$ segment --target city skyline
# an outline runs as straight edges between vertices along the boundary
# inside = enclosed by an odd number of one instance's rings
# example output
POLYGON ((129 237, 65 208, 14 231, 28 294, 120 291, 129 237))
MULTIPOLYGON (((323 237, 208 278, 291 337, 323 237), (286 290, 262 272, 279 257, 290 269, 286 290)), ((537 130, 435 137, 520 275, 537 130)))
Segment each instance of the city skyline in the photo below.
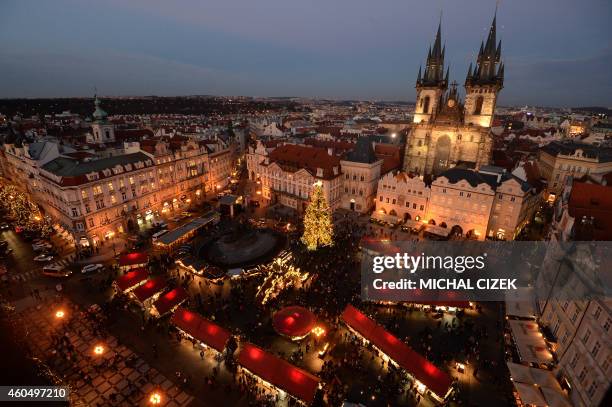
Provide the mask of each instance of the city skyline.
MULTIPOLYGON (((426 5, 395 2, 383 4, 373 12, 364 4, 352 2, 350 8, 341 2, 317 7, 269 2, 255 6, 239 1, 215 5, 184 2, 179 6, 169 6, 162 2, 131 2, 128 6, 115 1, 102 6, 66 1, 45 4, 26 2, 7 2, 0 32, 5 41, 0 44, 0 97, 55 97, 92 95, 96 86, 100 94, 119 96, 154 95, 162 96, 203 94, 237 96, 285 96, 342 99, 414 101, 414 85, 419 66, 424 64, 428 47, 433 41, 440 13, 442 8, 442 39, 446 46, 451 79, 463 84, 469 63, 475 59, 481 41, 485 39, 495 7, 494 1, 473 1, 460 5, 442 1, 426 5)), ((557 106, 612 105, 609 94, 612 76, 607 68, 612 60, 612 49, 605 25, 611 7, 604 2, 592 1, 579 5, 574 2, 544 2, 534 5, 520 1, 511 3, 501 2, 498 17, 498 37, 502 42, 507 81, 498 101, 502 105, 534 105, 557 106)))

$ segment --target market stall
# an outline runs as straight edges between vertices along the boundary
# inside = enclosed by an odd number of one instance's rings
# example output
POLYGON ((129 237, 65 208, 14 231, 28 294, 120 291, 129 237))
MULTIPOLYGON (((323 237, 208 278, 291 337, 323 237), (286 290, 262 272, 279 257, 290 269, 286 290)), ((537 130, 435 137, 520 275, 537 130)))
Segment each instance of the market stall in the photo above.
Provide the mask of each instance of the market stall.
POLYGON ((157 300, 153 303, 152 314, 158 317, 162 317, 168 313, 172 312, 188 299, 188 293, 181 287, 177 287, 160 296, 157 300))
POLYGON ((301 340, 309 335, 314 327, 316 322, 316 316, 309 310, 300 306, 290 306, 283 308, 275 313, 272 320, 275 331, 281 335, 295 341, 301 340))
POLYGON ((509 370, 511 379, 515 387, 515 391, 514 395, 518 405, 532 404, 529 401, 538 400, 542 397, 546 406, 565 407, 571 406, 570 402, 554 375, 551 371, 532 367, 514 363, 508 361, 507 366, 509 370), (534 391, 540 391, 541 395, 534 395, 534 391), (529 387, 530 391, 526 391, 527 387, 529 387))
POLYGON ((282 390, 294 398, 308 405, 313 403, 321 379, 273 355, 250 343, 242 343, 237 359, 239 365, 250 374, 257 378, 261 384, 269 388, 277 390, 282 390))
POLYGON ((141 285, 145 283, 148 278, 149 274, 147 268, 135 268, 115 280, 114 285, 116 290, 125 294, 128 293, 141 285))
POLYGON ((149 261, 149 257, 147 253, 143 252, 134 252, 122 255, 121 255, 119 259, 119 268, 126 271, 131 269, 138 268, 146 267, 149 261))
POLYGON ((130 294, 145 310, 149 309, 153 302, 155 302, 161 293, 167 288, 167 284, 166 280, 162 277, 155 277, 157 278, 150 279, 132 291, 130 294))
POLYGON ((228 331, 224 329, 198 314, 188 310, 182 307, 178 307, 174 313, 170 322, 180 330, 186 336, 199 342, 201 346, 212 349, 218 352, 223 352, 231 335, 228 331))
POLYGON ((452 377, 439 369, 404 343, 357 309, 349 304, 342 313, 341 317, 350 330, 365 341, 370 343, 383 354, 383 358, 403 369, 416 380, 418 390, 422 393, 429 393, 436 399, 440 401, 447 397, 452 389, 452 377))
POLYGON ((549 350, 546 342, 536 322, 532 321, 509 320, 508 322, 511 329, 513 339, 521 360, 524 362, 540 364, 550 364, 553 360, 553 355, 549 350))

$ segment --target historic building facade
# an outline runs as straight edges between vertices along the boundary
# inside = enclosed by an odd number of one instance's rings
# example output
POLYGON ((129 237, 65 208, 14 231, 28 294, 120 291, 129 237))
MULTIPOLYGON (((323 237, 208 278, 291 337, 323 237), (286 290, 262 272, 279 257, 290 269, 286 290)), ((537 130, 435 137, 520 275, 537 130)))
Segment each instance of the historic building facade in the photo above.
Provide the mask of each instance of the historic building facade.
POLYGON ((415 111, 406 146, 404 161, 404 171, 420 175, 431 174, 436 175, 458 164, 462 164, 476 168, 489 163, 491 154, 492 143, 490 131, 498 94, 503 87, 504 67, 501 61, 501 43, 496 43, 496 19, 494 17, 486 44, 482 42, 474 70, 470 64, 465 83, 466 98, 464 104, 459 97, 456 83, 449 84, 449 69, 444 74, 445 52, 441 39, 441 26, 439 26, 433 47, 429 49, 424 73, 419 69, 416 85, 417 95, 415 111))

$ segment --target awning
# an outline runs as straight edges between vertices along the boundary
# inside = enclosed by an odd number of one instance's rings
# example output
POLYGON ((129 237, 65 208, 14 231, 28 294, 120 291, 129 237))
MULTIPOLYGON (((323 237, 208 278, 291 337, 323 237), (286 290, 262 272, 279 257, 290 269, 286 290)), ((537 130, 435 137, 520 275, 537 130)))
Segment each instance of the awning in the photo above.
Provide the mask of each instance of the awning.
POLYGON ((157 278, 150 279, 145 283, 134 290, 133 292, 136 297, 141 303, 149 299, 164 290, 167 286, 166 280, 162 277, 155 277, 157 278))
POLYGON ((171 323, 198 341, 203 343, 207 346, 221 352, 225 349, 226 344, 231 335, 228 331, 215 324, 198 314, 190 311, 180 306, 172 316, 171 323))
POLYGON ((373 218, 389 223, 398 223, 398 217, 396 216, 378 212, 379 211, 375 211, 372 215, 373 218))
POLYGON ((181 287, 177 287, 161 296, 153 305, 157 311, 160 317, 169 312, 176 307, 186 300, 188 296, 187 292, 181 287))
POLYGON ((446 373, 442 371, 426 359, 414 351, 410 347, 380 326, 374 321, 349 304, 342 314, 342 318, 346 324, 378 348, 392 360, 422 383, 440 398, 444 398, 447 394, 452 384, 452 378, 446 373))
POLYGON ((510 362, 507 363, 507 364, 511 377, 514 382, 519 382, 527 384, 536 385, 553 389, 562 390, 552 371, 532 367, 510 362))
POLYGON ((294 397, 304 401, 306 404, 311 404, 314 400, 320 379, 317 377, 269 353, 250 343, 242 343, 240 352, 237 359, 238 364, 245 368, 253 374, 276 387, 285 391, 294 397))
POLYGON ((119 266, 130 266, 134 265, 147 264, 149 259, 147 253, 143 252, 135 252, 123 255, 119 258, 119 266))
POLYGON ((537 323, 532 321, 508 320, 514 341, 516 345, 519 355, 522 361, 537 363, 548 363, 552 362, 553 358, 551 353, 548 349, 542 334, 539 330, 537 323))
POLYGON ((543 394, 547 404, 547 406, 552 407, 571 407, 572 403, 568 399, 566 395, 560 390, 548 388, 547 387, 543 387, 540 389, 543 394))
POLYGON ((523 404, 527 404, 535 406, 548 406, 542 394, 537 386, 514 382, 515 388, 523 404))
POLYGON ((125 292, 145 282, 148 277, 148 273, 147 269, 143 268, 138 268, 132 270, 124 275, 118 278, 115 283, 119 290, 125 292))
POLYGON ((434 234, 443 237, 448 237, 450 233, 451 230, 448 228, 444 228, 439 226, 428 224, 425 229, 426 232, 434 234))

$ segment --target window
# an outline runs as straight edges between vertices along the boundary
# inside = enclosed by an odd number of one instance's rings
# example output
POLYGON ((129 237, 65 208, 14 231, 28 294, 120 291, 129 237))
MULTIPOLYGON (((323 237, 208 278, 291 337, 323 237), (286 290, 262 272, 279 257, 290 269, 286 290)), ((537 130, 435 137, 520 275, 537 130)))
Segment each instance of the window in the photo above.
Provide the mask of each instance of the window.
POLYGON ((467 195, 467 198, 469 198, 471 197, 471 193, 467 193, 466 197, 467 195))
POLYGON ((611 319, 609 318, 608 317, 606 321, 603 326, 603 327, 606 332, 608 332, 612 323, 611 319))
POLYGON ((601 306, 598 306, 594 314, 594 318, 597 319, 600 317, 602 310, 601 306))
POLYGON ((570 366, 573 368, 575 368, 579 358, 579 355, 577 351, 572 358, 570 362, 570 366))
POLYGON ((130 185, 134 185, 134 179, 133 177, 129 177, 129 181, 130 185))
POLYGON ((601 345, 599 341, 597 341, 593 347, 591 353, 594 358, 596 357, 601 347, 601 345))
POLYGON ((103 194, 102 193, 102 189, 100 185, 97 185, 93 187, 94 196, 95 195, 103 194))
POLYGON ((90 207, 89 204, 86 204, 85 207, 86 213, 90 213, 91 209, 90 211, 90 207))
POLYGON ((122 192, 122 200, 125 201, 127 200, 127 196, 125 192, 122 192))
POLYGON ((446 193, 446 189, 445 188, 441 190, 443 191, 441 192, 446 193))
POLYGON ((82 222, 77 222, 76 225, 77 230, 82 231, 84 230, 84 226, 82 222))
POLYGON ((593 381, 587 390, 587 395, 588 393, 589 398, 592 398, 597 390, 598 386, 598 383, 595 381, 593 381))
POLYGON ((591 333, 591 332, 588 328, 584 335, 582 339, 583 343, 587 344, 586 343, 590 337, 591 333))
POLYGON ((459 194, 460 197, 463 197, 464 196, 464 192, 462 190, 459 194))
POLYGON ((410 207, 410 203, 408 202, 406 202, 405 205, 408 209, 410 207))
POLYGON ((383 202, 383 196, 380 196, 379 199, 380 202, 383 202))
POLYGON ((416 209, 417 208, 417 204, 415 203, 413 203, 413 209, 416 209))
POLYGON ((78 212, 76 208, 72 208, 71 210, 72 214, 73 217, 77 217, 78 216, 78 212))
POLYGON ((473 114, 476 115, 480 115, 482 112, 483 100, 483 96, 478 96, 475 102, 473 114))
POLYGON ((114 187, 112 182, 109 182, 108 184, 108 188, 110 192, 113 192, 114 191, 114 187))
POLYGON ((430 103, 430 98, 431 97, 427 96, 425 98, 421 100, 423 109, 423 113, 429 113, 430 103))
POLYGON ((86 199, 88 198, 88 194, 87 194, 86 190, 82 189, 84 190, 81 190, 82 199, 86 199))
POLYGON ((116 204, 116 200, 115 195, 111 195, 111 202, 113 205, 116 204))
POLYGON ((360 179, 363 183, 364 179, 364 177, 365 176, 361 175, 360 179))
POLYGON ((94 227, 94 220, 93 218, 89 218, 88 220, 89 224, 90 227, 94 227))
POLYGON ((515 197, 511 197, 510 200, 511 202, 515 202, 516 198, 515 197))
POLYGON ((583 382, 586 377, 587 373, 587 368, 585 367, 584 366, 580 373, 578 377, 580 382, 583 382))
POLYGON ((424 205, 420 205, 420 210, 423 211, 424 209, 424 205))
POLYGON ((396 203, 396 199, 393 199, 392 202, 393 205, 397 204, 396 203))
POLYGON ((386 203, 389 203, 390 201, 390 199, 388 198, 386 198, 386 203))
POLYGON ((124 179, 120 179, 119 182, 119 184, 120 188, 124 188, 125 186, 125 184, 124 179))
POLYGON ((576 309, 571 319, 571 322, 574 323, 575 323, 578 316, 579 311, 576 309))

